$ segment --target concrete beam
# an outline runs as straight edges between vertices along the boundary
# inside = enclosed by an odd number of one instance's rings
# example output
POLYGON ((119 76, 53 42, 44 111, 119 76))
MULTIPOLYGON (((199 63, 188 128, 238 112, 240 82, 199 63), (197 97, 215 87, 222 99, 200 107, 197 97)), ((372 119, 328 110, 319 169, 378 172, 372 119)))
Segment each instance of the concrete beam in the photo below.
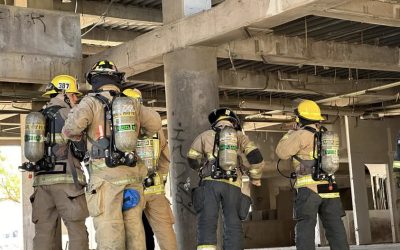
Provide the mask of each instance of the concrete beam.
MULTIPOLYGON (((81 29, 85 28, 99 22, 102 16, 106 16, 102 21, 113 22, 126 22, 128 21, 133 24, 148 26, 158 26, 162 24, 162 14, 161 10, 146 8, 142 8, 133 6, 114 3, 109 3, 97 1, 96 2, 83 0, 78 2, 77 12, 81 14, 81 29)), ((63 3, 58 0, 54 0, 54 9, 56 10, 74 12, 75 10, 75 0, 70 3, 63 3)))
MULTIPOLYGON (((275 99, 270 101, 243 101, 237 104, 239 107, 247 109, 264 110, 278 110, 288 112, 293 112, 297 106, 293 103, 287 102, 275 102, 275 99)), ((357 117, 363 114, 363 111, 354 110, 350 108, 344 108, 325 106, 321 106, 321 113, 325 115, 338 115, 342 116, 344 115, 357 117)))
MULTIPOLYGON (((239 1, 226 1, 211 9, 198 14, 184 18, 147 33, 129 42, 107 50, 97 55, 88 57, 84 61, 84 69, 88 70, 94 63, 102 58, 107 58, 115 62, 122 71, 127 71, 128 76, 143 72, 143 66, 141 71, 136 70, 142 64, 146 64, 160 58, 163 54, 190 46, 216 46, 229 41, 244 37, 245 33, 242 27, 253 26, 259 28, 268 29, 312 13, 316 10, 321 10, 333 7, 348 1, 342 0, 294 0, 290 1, 270 0, 243 0, 239 1)), ((147 65, 147 70, 155 65, 147 65)))
POLYGON ((0 5, 0 23, 2 28, 0 35, 0 52, 14 52, 30 54, 47 55, 71 58, 80 58, 80 52, 79 18, 77 14, 63 13, 52 11, 24 8, 0 5))
POLYGON ((267 34, 244 40, 233 41, 218 47, 218 57, 227 58, 231 55, 235 59, 255 60, 273 64, 292 65, 300 66, 305 65, 313 65, 333 67, 352 68, 389 71, 400 71, 399 48, 381 47, 370 45, 363 45, 351 44, 328 41, 315 41, 312 39, 305 39, 298 37, 288 37, 271 34, 267 34))
POLYGON ((263 74, 258 72, 242 70, 219 70, 219 89, 237 89, 256 90, 266 92, 275 92, 305 94, 311 94, 325 96, 337 95, 339 93, 347 93, 355 91, 358 89, 366 89, 380 86, 385 83, 373 80, 357 80, 359 81, 329 77, 322 77, 305 74, 294 74, 275 72, 271 72, 263 74))
MULTIPOLYGON (((104 29, 96 27, 84 36, 82 38, 82 43, 85 44, 91 44, 91 43, 87 41, 100 41, 104 43, 104 46, 110 46, 107 42, 120 42, 118 43, 125 42, 131 40, 132 40, 142 34, 144 33, 139 32, 122 30, 104 29)), ((85 33, 88 29, 83 29, 81 33, 85 33)))
MULTIPOLYGON (((385 83, 373 80, 352 80, 328 77, 322 77, 306 74, 295 74, 272 72, 266 73, 244 70, 218 70, 219 79, 218 84, 220 90, 225 89, 237 89, 256 90, 266 92, 285 93, 312 94, 324 96, 338 95, 339 94, 354 92, 360 89, 366 89, 381 86, 385 83)), ((129 77, 134 82, 164 85, 164 70, 162 66, 149 71, 129 77)))
POLYGON ((371 103, 382 102, 392 100, 398 100, 398 89, 400 85, 400 81, 388 84, 383 84, 378 86, 355 91, 356 92, 347 93, 332 97, 328 98, 321 99, 315 102, 319 103, 334 106, 345 106, 353 104, 358 99, 362 98, 367 99, 372 97, 371 103), (368 93, 374 93, 379 91, 382 95, 382 90, 390 95, 376 96, 378 95, 372 96, 368 93))
POLYGON ((112 46, 104 46, 89 44, 82 44, 82 55, 93 55, 101 52, 111 47, 112 46))
POLYGON ((314 15, 327 17, 347 20, 373 24, 397 27, 400 27, 400 21, 399 23, 400 13, 400 5, 388 2, 379 1, 373 0, 352 0, 345 4, 329 9, 322 10, 318 10, 312 14, 314 15))
POLYGON ((162 0, 163 21, 166 24, 173 22, 187 16, 195 14, 211 8, 212 5, 211 0, 205 0, 201 1, 195 0, 162 0))
POLYGON ((0 36, 0 61, 2 66, 0 68, 0 80, 12 82, 47 83, 52 77, 58 74, 65 74, 80 75, 81 69, 81 49, 80 36, 79 17, 75 14, 63 13, 52 11, 15 7, 0 5, 0 25, 1 29, 0 36))
MULTIPOLYGON (((47 98, 42 96, 43 93, 46 85, 28 84, 21 84, 19 89, 10 90, 6 89, 5 90, 1 90, 0 95, 0 101, 3 102, 12 102, 17 100, 20 101, 24 102, 29 102, 33 100, 38 101, 44 101, 49 99, 47 98), (25 91, 24 86, 29 87, 26 85, 31 85, 43 87, 43 89, 38 88, 37 90, 29 90, 29 88, 28 87, 25 91)), ((0 107, 3 107, 3 104, 0 104, 0 107)), ((5 110, 1 110, 0 112, 3 111, 5 110)))
POLYGON ((2 81, 26 83, 35 83, 46 84, 55 76, 61 74, 67 74, 75 76, 80 76, 81 66, 81 60, 73 58, 64 58, 57 56, 35 55, 20 53, 0 53, 0 60, 5 66, 0 67, 0 77, 2 81))

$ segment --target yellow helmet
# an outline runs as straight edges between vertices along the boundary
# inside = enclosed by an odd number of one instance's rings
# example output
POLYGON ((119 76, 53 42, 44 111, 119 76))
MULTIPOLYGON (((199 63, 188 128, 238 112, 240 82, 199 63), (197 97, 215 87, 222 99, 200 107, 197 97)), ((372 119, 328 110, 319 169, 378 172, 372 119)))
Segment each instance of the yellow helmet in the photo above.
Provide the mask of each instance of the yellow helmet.
POLYGON ((142 97, 141 93, 138 89, 134 88, 130 88, 126 89, 122 92, 124 95, 134 99, 141 99, 142 97))
POLYGON ((67 75, 59 75, 55 77, 54 77, 51 82, 47 85, 45 92, 42 96, 47 97, 51 95, 51 94, 64 93, 74 93, 78 95, 82 95, 82 93, 78 91, 78 86, 77 81, 74 77, 67 75))
POLYGON ((319 107, 318 104, 313 101, 309 100, 304 100, 300 102, 295 113, 300 117, 307 120, 316 121, 321 121, 325 119, 321 116, 321 112, 319 107))

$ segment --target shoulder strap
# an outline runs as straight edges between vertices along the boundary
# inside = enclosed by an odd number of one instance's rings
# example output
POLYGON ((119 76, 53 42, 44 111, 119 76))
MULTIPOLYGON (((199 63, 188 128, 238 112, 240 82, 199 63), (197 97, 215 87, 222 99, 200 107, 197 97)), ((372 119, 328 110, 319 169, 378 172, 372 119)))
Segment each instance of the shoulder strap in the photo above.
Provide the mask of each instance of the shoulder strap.
POLYGON ((45 116, 46 120, 46 131, 50 132, 50 137, 48 143, 49 146, 52 147, 54 146, 56 140, 55 137, 55 119, 56 115, 58 112, 62 107, 63 106, 56 105, 54 106, 47 107, 40 112, 45 116))
MULTIPOLYGON (((104 112, 104 117, 103 132, 104 136, 106 136, 106 132, 107 118, 107 112, 112 110, 111 107, 112 103, 110 103, 108 99, 102 95, 98 93, 97 92, 94 96, 94 98, 98 99, 102 104, 103 102, 104 112)), ((111 118, 112 120, 112 117, 111 118)))
POLYGON ((56 105, 54 106, 46 107, 45 109, 41 110, 41 112, 46 118, 50 118, 50 119, 54 118, 56 114, 62 107, 63 106, 56 105))
POLYGON ((94 98, 98 99, 99 101, 103 103, 104 107, 107 111, 111 109, 110 104, 111 106, 111 104, 107 98, 102 95, 98 93, 94 95, 94 98))
POLYGON ((307 126, 305 126, 301 129, 303 129, 310 132, 314 134, 318 132, 319 131, 315 128, 307 126))

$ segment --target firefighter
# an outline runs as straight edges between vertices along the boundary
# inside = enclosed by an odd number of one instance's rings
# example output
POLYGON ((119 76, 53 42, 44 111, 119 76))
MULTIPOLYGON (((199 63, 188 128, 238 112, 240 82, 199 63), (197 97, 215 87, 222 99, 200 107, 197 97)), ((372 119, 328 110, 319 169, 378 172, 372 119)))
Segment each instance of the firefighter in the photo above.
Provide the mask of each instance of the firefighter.
POLYGON ((310 100, 302 100, 295 111, 299 127, 298 129, 289 131, 280 141, 277 146, 276 151, 279 158, 284 160, 292 158, 292 164, 295 170, 296 178, 295 188, 297 192, 294 201, 294 214, 296 222, 296 247, 300 250, 310 250, 315 249, 314 241, 315 237, 315 228, 317 220, 317 214, 319 214, 324 227, 326 231, 326 236, 332 250, 344 250, 349 249, 345 229, 341 217, 345 216, 336 184, 332 186, 327 180, 316 181, 312 178, 313 170, 315 166, 314 151, 314 131, 318 130, 320 126, 320 122, 325 119, 321 115, 319 106, 314 102, 310 100))
POLYGON ((82 137, 84 132, 88 142, 87 148, 88 152, 86 162, 90 178, 86 194, 89 212, 93 219, 96 232, 96 241, 98 249, 133 250, 142 250, 146 248, 141 217, 144 204, 142 183, 147 172, 145 167, 137 162, 134 149, 139 130, 151 136, 161 128, 161 119, 157 112, 143 106, 133 106, 128 97, 119 97, 121 88, 124 83, 124 73, 118 71, 115 65, 110 61, 104 60, 96 63, 86 75, 86 80, 92 87, 93 92, 84 97, 76 108, 71 111, 63 129, 63 133, 67 138, 76 139, 82 137), (122 149, 122 145, 127 145, 127 149, 122 149))
MULTIPOLYGON (((52 157, 54 161, 47 161, 42 158, 38 163, 34 175, 34 192, 30 198, 32 205, 32 220, 35 225, 35 235, 33 241, 33 249, 40 250, 51 250, 56 248, 61 240, 61 235, 56 233, 60 226, 60 216, 67 228, 69 240, 69 249, 88 249, 88 235, 84 220, 88 217, 88 211, 84 194, 85 178, 79 162, 69 149, 69 141, 61 135, 61 130, 69 112, 77 102, 79 93, 76 79, 68 75, 58 75, 49 83, 43 96, 51 98, 44 108, 42 113, 46 115, 46 122, 50 124, 50 118, 55 125, 46 127, 46 134, 50 137, 55 138, 53 145, 49 145, 50 155, 47 157, 52 157)), ((26 147, 25 151, 35 152, 26 147)), ((26 165, 21 168, 27 170, 26 165)))
POLYGON ((216 249, 217 241, 216 234, 220 204, 222 206, 224 226, 223 249, 236 250, 243 249, 243 232, 241 220, 245 219, 248 213, 251 202, 250 197, 241 193, 241 176, 242 171, 246 171, 250 178, 252 184, 257 186, 261 185, 262 168, 264 164, 263 158, 259 150, 241 130, 240 121, 234 112, 227 108, 221 108, 212 111, 208 117, 212 129, 206 131, 200 134, 193 142, 187 155, 189 164, 192 169, 199 171, 199 175, 201 179, 199 187, 195 188, 192 194, 193 202, 197 215, 197 249, 207 249, 211 250, 216 249), (250 164, 249 169, 240 169, 238 162, 239 153, 243 153, 250 164))
MULTIPOLYGON (((166 139, 162 130, 159 130, 157 134, 152 138, 151 138, 145 136, 138 140, 137 152, 144 162, 148 170, 148 174, 144 183, 144 195, 146 204, 145 205, 144 213, 156 237, 161 250, 177 250, 176 236, 173 229, 174 219, 169 202, 165 196, 165 184, 169 170, 170 158, 168 145, 166 139)), ((124 94, 132 98, 141 100, 142 96, 140 90, 129 88, 123 91, 124 94)), ((148 238, 153 237, 150 234, 148 238)))

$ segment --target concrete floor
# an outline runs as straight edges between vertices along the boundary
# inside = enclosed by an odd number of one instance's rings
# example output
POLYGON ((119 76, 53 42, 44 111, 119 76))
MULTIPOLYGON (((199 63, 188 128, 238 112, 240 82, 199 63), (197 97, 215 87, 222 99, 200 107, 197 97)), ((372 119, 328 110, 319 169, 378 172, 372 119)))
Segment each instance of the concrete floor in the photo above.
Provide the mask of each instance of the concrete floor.
MULTIPOLYGON (((355 246, 351 246, 351 249, 358 250, 372 250, 370 249, 377 250, 400 250, 400 244, 380 244, 378 245, 373 245, 355 246)), ((297 248, 293 247, 284 247, 280 248, 271 248, 247 249, 250 250, 261 250, 265 249, 272 250, 294 250, 297 248)), ((328 250, 331 248, 327 247, 318 247, 317 250, 328 250)))

